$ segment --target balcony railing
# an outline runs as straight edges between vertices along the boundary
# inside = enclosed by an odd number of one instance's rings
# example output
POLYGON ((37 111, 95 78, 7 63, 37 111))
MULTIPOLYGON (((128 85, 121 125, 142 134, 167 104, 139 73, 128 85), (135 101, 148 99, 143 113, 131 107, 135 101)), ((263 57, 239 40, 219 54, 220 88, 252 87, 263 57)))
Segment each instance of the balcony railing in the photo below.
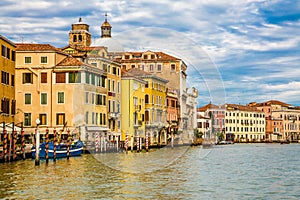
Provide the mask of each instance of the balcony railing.
POLYGON ((109 90, 108 95, 109 96, 115 97, 115 93, 114 92, 110 92, 109 90))
POLYGON ((119 117, 119 113, 115 112, 109 112, 108 115, 109 119, 117 119, 119 117))
POLYGON ((140 111, 141 109, 141 105, 135 105, 135 109, 136 111, 140 111))
POLYGON ((134 127, 138 127, 142 126, 142 123, 144 123, 140 120, 139 120, 134 123, 134 127))

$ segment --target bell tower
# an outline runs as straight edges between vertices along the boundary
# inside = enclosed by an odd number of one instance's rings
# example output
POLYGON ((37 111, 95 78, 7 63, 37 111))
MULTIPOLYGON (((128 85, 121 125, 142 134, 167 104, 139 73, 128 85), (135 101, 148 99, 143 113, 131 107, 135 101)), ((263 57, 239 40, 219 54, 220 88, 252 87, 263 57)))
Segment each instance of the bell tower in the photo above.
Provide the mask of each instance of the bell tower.
POLYGON ((79 21, 76 23, 72 24, 72 29, 69 33, 69 45, 72 46, 79 46, 86 47, 91 45, 91 34, 89 31, 89 25, 82 22, 82 18, 79 18, 79 21))
POLYGON ((112 28, 110 24, 107 20, 107 12, 105 15, 105 20, 102 25, 101 28, 101 38, 111 38, 111 28, 112 28))

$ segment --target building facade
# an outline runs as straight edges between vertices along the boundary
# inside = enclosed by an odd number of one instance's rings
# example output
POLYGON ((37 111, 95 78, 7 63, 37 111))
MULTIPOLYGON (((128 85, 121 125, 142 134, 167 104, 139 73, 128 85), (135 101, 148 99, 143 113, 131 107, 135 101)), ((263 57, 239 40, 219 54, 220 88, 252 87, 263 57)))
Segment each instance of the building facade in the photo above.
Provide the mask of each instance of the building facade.
POLYGON ((176 133, 178 132, 179 126, 180 112, 179 101, 178 96, 176 90, 169 88, 167 88, 166 96, 167 116, 167 124, 168 122, 167 129, 167 135, 168 141, 172 140, 172 136, 174 141, 175 139, 176 141, 176 133))
POLYGON ((122 84, 121 82, 122 87, 121 100, 122 104, 121 109, 121 121, 122 141, 125 141, 127 135, 128 139, 128 147, 132 148, 137 145, 137 141, 144 140, 146 136, 145 133, 145 87, 147 82, 137 77, 133 73, 127 72, 122 72, 122 84))
POLYGON ((87 62, 95 67, 100 69, 105 72, 105 76, 100 81, 103 87, 101 93, 107 95, 107 105, 106 103, 107 118, 109 130, 111 136, 110 141, 116 141, 121 139, 121 71, 120 64, 107 58, 107 51, 100 53, 89 53, 87 57, 87 62))
POLYGON ((35 122, 38 118, 40 121, 39 127, 42 133, 48 128, 57 131, 63 135, 68 129, 75 138, 80 138, 84 141, 94 141, 96 133, 101 134, 106 137, 109 137, 109 132, 107 116, 107 95, 103 91, 105 86, 101 84, 101 80, 106 80, 106 72, 91 65, 82 62, 74 58, 54 47, 46 44, 17 44, 16 83, 16 94, 18 113, 16 116, 16 122, 24 122, 24 129, 25 133, 34 133, 37 125, 35 122))
POLYGON ((135 76, 147 82, 145 86, 145 130, 150 140, 149 145, 156 145, 158 146, 167 145, 167 118, 166 95, 166 85, 168 81, 164 79, 158 77, 152 74, 148 73, 136 68, 134 68, 128 71, 131 72, 135 71, 135 76))
MULTIPOLYGON (((211 138, 213 141, 218 140, 225 140, 225 115, 226 111, 224 105, 215 105, 211 103, 208 104, 198 109, 197 110, 198 115, 197 120, 197 127, 200 132, 202 132, 204 139, 206 139, 211 138), (218 138, 215 137, 217 136, 218 138)), ((229 137, 226 139, 231 140, 229 137)))
POLYGON ((15 88, 15 73, 16 55, 15 51, 16 49, 16 45, 5 37, 1 35, 0 36, 1 55, 0 58, 1 80, 0 91, 1 103, 1 107, 0 122, 4 124, 8 123, 9 124, 13 122, 14 122, 14 117, 16 113, 16 109, 15 88))
POLYGON ((225 127, 225 132, 226 138, 229 137, 233 138, 235 142, 261 142, 265 140, 265 114, 264 112, 252 107, 235 104, 226 104, 225 127))
MULTIPOLYGON (((193 95, 189 96, 186 85, 186 80, 187 76, 186 72, 187 66, 182 60, 162 52, 145 51, 143 52, 126 52, 121 56, 116 59, 121 63, 123 70, 128 70, 133 68, 137 68, 144 71, 155 75, 161 78, 165 79, 169 81, 166 86, 172 90, 176 91, 178 101, 178 105, 180 112, 180 118, 178 118, 178 125, 177 134, 180 139, 179 143, 189 143, 190 141, 189 132, 187 128, 190 120, 194 120, 192 129, 196 128, 196 122, 195 117, 191 117, 188 112, 187 105, 188 98, 191 97, 195 98, 193 95)), ((196 107, 193 109, 196 117, 195 111, 196 107)))
POLYGON ((267 125, 266 126, 266 140, 272 142, 280 142, 285 141, 298 142, 300 139, 300 110, 299 108, 283 102, 275 100, 271 100, 266 102, 260 103, 253 102, 249 104, 249 105, 258 109, 264 112, 266 116, 267 125))

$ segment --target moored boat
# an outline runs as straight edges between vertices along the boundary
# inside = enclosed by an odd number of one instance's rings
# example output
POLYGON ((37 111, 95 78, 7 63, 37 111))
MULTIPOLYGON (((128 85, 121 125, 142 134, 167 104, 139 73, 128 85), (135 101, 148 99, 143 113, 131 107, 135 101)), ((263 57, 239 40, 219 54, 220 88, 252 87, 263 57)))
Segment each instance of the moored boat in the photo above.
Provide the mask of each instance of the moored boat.
MULTIPOLYGON (((84 146, 82 142, 79 140, 70 145, 69 151, 69 155, 70 157, 79 156, 82 154, 83 146, 84 146)), ((67 157, 68 146, 65 144, 57 144, 56 147, 56 158, 62 158, 67 157)), ((46 158, 46 144, 44 141, 40 146, 39 157, 43 159, 44 158, 46 158)), ((48 156, 49 158, 53 158, 54 156, 54 144, 53 142, 49 142, 48 145, 48 156)), ((34 146, 32 148, 32 158, 35 158, 36 152, 36 150, 34 146)))

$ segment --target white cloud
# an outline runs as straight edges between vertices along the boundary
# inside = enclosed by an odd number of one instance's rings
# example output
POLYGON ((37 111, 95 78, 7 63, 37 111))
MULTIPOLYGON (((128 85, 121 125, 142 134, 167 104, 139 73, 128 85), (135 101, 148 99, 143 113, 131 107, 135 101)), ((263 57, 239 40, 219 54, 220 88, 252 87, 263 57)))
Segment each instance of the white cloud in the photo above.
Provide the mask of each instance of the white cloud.
MULTIPOLYGON (((24 41, 28 42, 51 43, 56 46, 61 47, 68 43, 68 33, 71 28, 71 24, 77 21, 79 17, 83 18, 84 22, 88 23, 93 36, 99 37, 101 25, 104 19, 104 13, 108 11, 108 17, 113 29, 113 36, 133 30, 139 27, 160 27, 179 32, 177 36, 182 37, 181 42, 176 38, 177 43, 191 40, 194 46, 201 49, 201 53, 206 55, 215 66, 217 72, 219 67, 223 73, 221 77, 227 82, 229 78, 233 79, 226 88, 228 95, 237 95, 244 88, 245 96, 260 99, 260 95, 265 96, 264 92, 267 86, 270 93, 278 93, 277 87, 284 82, 297 82, 298 78, 300 60, 299 56, 300 42, 298 35, 300 31, 300 20, 286 20, 279 23, 274 23, 267 19, 268 15, 263 11, 267 10, 276 17, 280 16, 277 12, 284 16, 281 10, 273 10, 285 6, 284 1, 278 0, 274 1, 256 0, 212 0, 194 1, 190 0, 184 1, 162 0, 156 3, 151 0, 116 1, 100 0, 88 0, 83 2, 79 0, 51 1, 46 0, 16 1, 12 0, 1 6, 0 21, 1 34, 16 42, 24 41), (250 90, 254 83, 258 85, 256 91, 250 90)), ((148 44, 143 44, 140 32, 132 33, 131 45, 138 44, 145 48, 148 44)), ((198 56, 181 53, 184 58, 195 63, 200 63, 192 60, 198 56)), ((295 13, 299 13, 299 3, 295 2, 295 6, 288 7, 295 13)), ((201 70, 206 70, 209 66, 202 63, 201 70)), ((281 95, 287 95, 289 91, 295 91, 286 86, 287 93, 281 95)), ((163 37, 160 32, 155 37, 163 37)), ((216 80, 213 76, 211 84, 216 80)), ((188 52, 186 46, 184 51, 188 52)), ((162 41, 162 48, 165 48, 162 41)))

